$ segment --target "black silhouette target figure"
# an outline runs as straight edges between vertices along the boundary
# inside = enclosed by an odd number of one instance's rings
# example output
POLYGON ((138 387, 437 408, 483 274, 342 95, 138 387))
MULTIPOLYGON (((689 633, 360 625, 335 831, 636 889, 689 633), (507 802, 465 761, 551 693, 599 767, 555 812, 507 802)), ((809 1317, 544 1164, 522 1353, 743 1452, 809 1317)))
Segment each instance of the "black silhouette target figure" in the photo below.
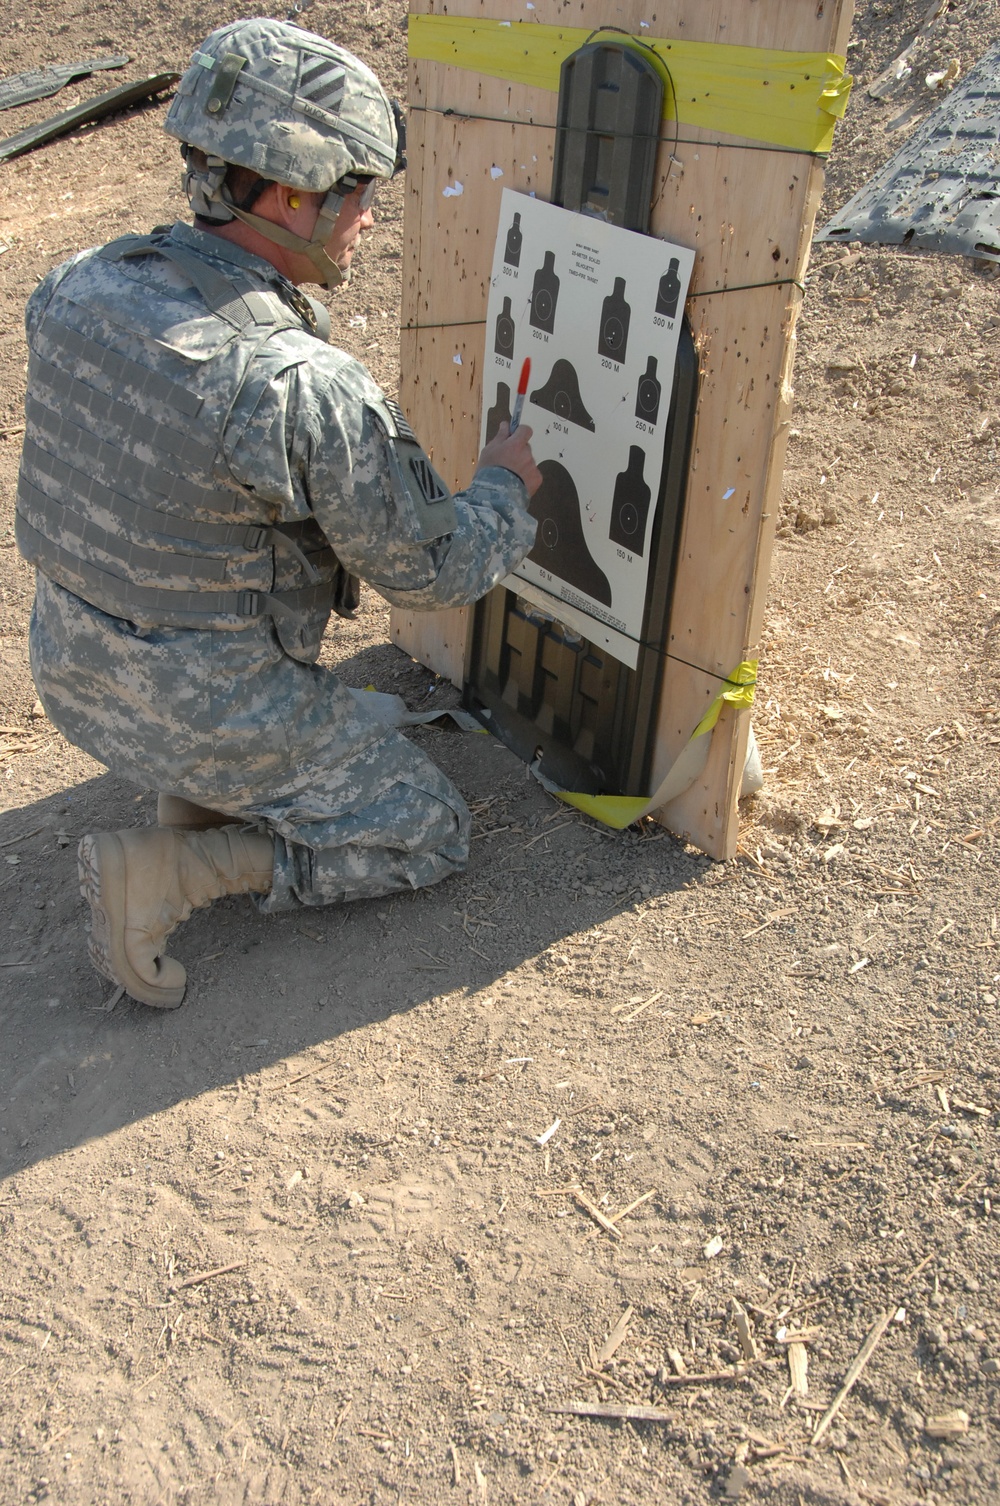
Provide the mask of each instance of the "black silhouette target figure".
POLYGON ((522 232, 520 226, 521 216, 520 212, 514 212, 512 223, 507 232, 504 256, 504 262, 515 268, 519 267, 522 244, 522 232))
POLYGON ((568 359, 561 358, 555 362, 548 381, 529 395, 531 403, 547 410, 564 420, 575 424, 591 432, 595 431, 594 420, 586 409, 581 398, 576 370, 568 359))
POLYGON ((644 451, 638 446, 630 446, 628 467, 618 475, 615 485, 609 535, 611 541, 640 556, 644 554, 646 527, 652 491, 643 479, 644 451))
POLYGON ((542 477, 542 484, 529 502, 529 510, 539 524, 535 543, 528 558, 586 595, 608 607, 612 601, 611 587, 607 577, 591 554, 584 536, 577 490, 570 474, 557 460, 543 460, 539 467, 542 477))
POLYGON ((613 292, 605 298, 602 309, 598 343, 598 354, 619 363, 624 361, 626 356, 631 309, 625 298, 625 278, 615 278, 613 292))
POLYGON ((515 334, 515 328, 511 313, 511 297, 504 297, 502 309, 496 320, 495 333, 495 353, 507 359, 512 359, 513 355, 515 334))
POLYGON ((510 423, 511 418, 510 397, 510 389, 507 383, 499 381, 496 391, 496 400, 493 406, 488 411, 486 424, 485 443, 489 443, 492 438, 498 433, 501 423, 510 423))
POLYGON ((532 326, 546 333, 553 333, 560 284, 560 280, 554 269, 554 251, 545 251, 543 264, 535 273, 532 292, 529 319, 532 326))
POLYGON ((656 375, 657 367, 656 358, 649 356, 646 369, 638 384, 635 416, 652 426, 656 425, 661 395, 661 385, 656 375))
POLYGON ((655 314, 670 318, 676 317, 681 287, 678 271, 679 261, 676 257, 669 260, 668 271, 660 278, 655 314))

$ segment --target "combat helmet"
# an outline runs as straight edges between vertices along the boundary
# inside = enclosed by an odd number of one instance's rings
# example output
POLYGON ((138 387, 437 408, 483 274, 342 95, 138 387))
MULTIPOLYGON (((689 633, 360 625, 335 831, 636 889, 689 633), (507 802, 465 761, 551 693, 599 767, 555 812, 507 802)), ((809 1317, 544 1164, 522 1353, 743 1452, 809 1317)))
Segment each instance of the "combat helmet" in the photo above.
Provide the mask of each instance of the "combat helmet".
POLYGON ((355 190, 358 179, 388 179, 405 164, 402 153, 405 137, 400 107, 389 99, 374 73, 353 54, 319 36, 284 21, 262 18, 237 21, 214 31, 196 51, 179 84, 164 125, 167 132, 180 140, 185 163, 183 184, 195 214, 220 224, 237 217, 276 244, 307 255, 327 287, 347 279, 324 250, 345 197, 355 190), (249 169, 265 179, 326 196, 310 240, 235 205, 224 183, 230 163, 249 169), (192 147, 208 161, 194 160, 192 147))

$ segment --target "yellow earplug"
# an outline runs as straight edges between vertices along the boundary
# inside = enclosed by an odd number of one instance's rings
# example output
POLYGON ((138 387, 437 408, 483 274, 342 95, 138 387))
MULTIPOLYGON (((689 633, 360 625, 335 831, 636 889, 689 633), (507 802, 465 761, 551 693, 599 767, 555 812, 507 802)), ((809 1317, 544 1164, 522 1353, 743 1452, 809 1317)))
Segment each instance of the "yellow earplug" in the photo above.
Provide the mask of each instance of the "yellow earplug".
POLYGON ((300 199, 296 196, 290 196, 289 202, 290 206, 293 210, 297 210, 300 206, 300 199))

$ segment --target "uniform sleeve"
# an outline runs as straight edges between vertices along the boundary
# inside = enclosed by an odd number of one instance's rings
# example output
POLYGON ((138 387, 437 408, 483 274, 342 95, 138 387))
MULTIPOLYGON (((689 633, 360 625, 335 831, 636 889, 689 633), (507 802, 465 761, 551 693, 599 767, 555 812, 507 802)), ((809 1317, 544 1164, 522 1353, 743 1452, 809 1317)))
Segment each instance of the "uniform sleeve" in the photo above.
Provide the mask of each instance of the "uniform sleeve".
POLYGON ((527 492, 519 477, 504 468, 490 467, 478 473, 469 486, 441 508, 444 532, 434 538, 434 508, 415 507, 387 429, 385 398, 363 366, 330 347, 319 347, 317 357, 296 367, 289 377, 288 412, 291 468, 299 476, 309 506, 346 569, 362 578, 394 606, 418 610, 460 606, 476 601, 518 565, 534 544, 536 522, 527 510, 527 492))

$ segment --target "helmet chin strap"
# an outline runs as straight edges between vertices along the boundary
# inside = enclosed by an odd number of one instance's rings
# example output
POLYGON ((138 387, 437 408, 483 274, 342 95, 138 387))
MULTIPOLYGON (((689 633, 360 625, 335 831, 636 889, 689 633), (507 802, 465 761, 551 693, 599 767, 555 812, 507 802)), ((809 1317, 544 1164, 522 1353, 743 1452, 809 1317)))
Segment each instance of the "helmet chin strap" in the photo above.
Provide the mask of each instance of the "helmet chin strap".
POLYGON ((307 239, 267 219, 236 207, 223 188, 219 197, 233 216, 273 243, 307 257, 318 273, 318 283, 331 290, 350 281, 350 270, 343 270, 326 254, 325 247, 331 236, 345 198, 333 189, 327 193, 320 208, 312 236, 307 239))

